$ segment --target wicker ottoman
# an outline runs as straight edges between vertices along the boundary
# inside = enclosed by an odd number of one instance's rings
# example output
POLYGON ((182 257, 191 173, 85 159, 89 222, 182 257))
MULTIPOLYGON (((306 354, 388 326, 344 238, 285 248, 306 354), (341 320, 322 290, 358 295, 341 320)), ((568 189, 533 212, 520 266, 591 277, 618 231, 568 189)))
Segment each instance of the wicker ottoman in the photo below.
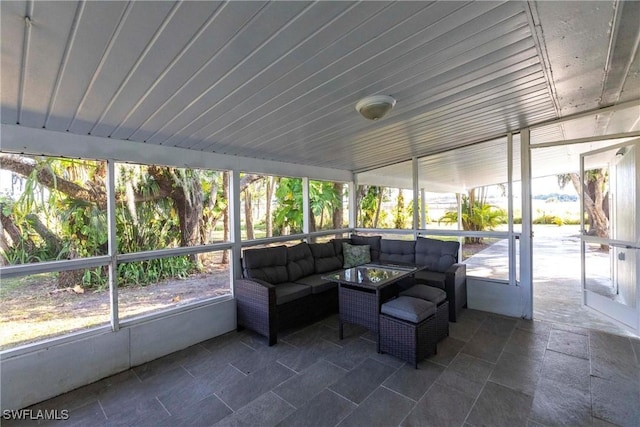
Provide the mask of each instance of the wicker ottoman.
POLYGON ((422 299, 433 303, 437 305, 436 314, 437 332, 438 342, 449 335, 449 303, 447 299, 446 292, 441 289, 435 287, 424 285, 415 285, 399 294, 402 296, 407 296, 422 299))
POLYGON ((437 349, 436 322, 436 308, 435 304, 416 298, 401 296, 383 304, 381 308, 379 334, 379 342, 380 352, 390 354, 412 364, 417 368, 417 363, 430 354, 436 354, 437 349))

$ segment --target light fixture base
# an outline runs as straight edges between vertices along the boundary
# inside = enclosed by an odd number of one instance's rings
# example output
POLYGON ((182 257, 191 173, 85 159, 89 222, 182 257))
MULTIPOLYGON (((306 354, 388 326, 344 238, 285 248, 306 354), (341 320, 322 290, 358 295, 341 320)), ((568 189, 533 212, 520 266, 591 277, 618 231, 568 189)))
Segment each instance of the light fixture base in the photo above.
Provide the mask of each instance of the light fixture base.
POLYGON ((395 105, 396 101, 393 97, 386 95, 372 95, 374 96, 369 96, 362 99, 356 104, 356 110, 364 117, 370 120, 377 120, 385 116, 395 105))

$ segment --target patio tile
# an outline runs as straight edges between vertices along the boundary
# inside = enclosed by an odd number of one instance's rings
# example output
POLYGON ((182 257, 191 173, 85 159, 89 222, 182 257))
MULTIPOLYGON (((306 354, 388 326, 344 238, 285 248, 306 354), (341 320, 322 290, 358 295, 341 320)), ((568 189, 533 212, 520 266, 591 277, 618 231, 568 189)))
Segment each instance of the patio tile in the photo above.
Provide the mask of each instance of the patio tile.
POLYGON ((482 324, 482 320, 460 316, 457 322, 450 322, 449 327, 449 336, 463 342, 469 341, 482 324))
POLYGON ((465 375, 452 369, 448 368, 438 377, 435 383, 446 386, 475 400, 478 397, 484 386, 484 381, 480 382, 474 381, 470 379, 465 375))
POLYGON ((329 389, 357 404, 363 401, 370 393, 387 379, 395 370, 388 366, 369 358, 367 358, 364 362, 349 372, 340 380, 329 387, 329 389))
MULTIPOLYGON (((38 425, 45 425, 51 427, 55 426, 66 427, 81 427, 90 425, 91 426, 102 426, 107 424, 107 420, 101 407, 98 400, 70 411, 69 412, 69 416, 67 420, 56 420, 48 422, 42 422, 38 425)), ((5 425, 5 421, 3 420, 1 425, 5 425)), ((6 424, 8 427, 9 423, 6 424)))
POLYGON ((316 341, 312 341, 308 344, 294 349, 278 359, 278 362, 299 373, 323 359, 326 355, 339 350, 340 347, 330 342, 322 339, 316 341))
POLYGON ((465 342, 449 336, 444 339, 438 343, 437 348, 437 354, 429 357, 429 361, 440 364, 444 366, 448 366, 451 362, 458 354, 464 346, 465 342))
POLYGON ((324 356, 325 359, 345 369, 350 370, 361 364, 372 355, 377 354, 376 349, 376 344, 369 341, 358 338, 350 341, 346 344, 344 346, 333 349, 324 356))
POLYGON ((211 354, 208 350, 199 344, 187 348, 133 368, 133 370, 139 378, 143 381, 153 376, 167 372, 176 368, 184 364, 197 363, 198 360, 204 360, 211 354))
POLYGON ((414 406, 415 402, 384 387, 379 387, 346 418, 341 423, 337 425, 341 427, 379 426, 381 427, 398 425, 407 415, 414 406), (388 408, 393 408, 393 410, 388 410, 388 408))
POLYGON ((203 399, 188 406, 181 408, 181 411, 174 414, 158 425, 158 427, 208 427, 234 412, 215 395, 211 395, 203 399))
POLYGON ((562 330, 557 330, 553 329, 550 334, 549 342, 547 349, 586 359, 589 359, 589 347, 588 336, 562 330))
POLYGON ((529 332, 534 334, 543 336, 548 339, 549 334, 552 327, 552 324, 548 322, 537 320, 519 319, 515 329, 517 329, 529 332))
POLYGON ((549 334, 536 334, 520 329, 515 329, 504 347, 504 351, 512 354, 523 355, 533 359, 542 360, 544 356, 548 342, 548 338, 549 334))
POLYGON ((570 325, 562 323, 552 323, 552 330, 560 330, 573 333, 576 334, 587 336, 589 335, 589 330, 578 326, 570 325))
POLYGON ((469 355, 494 363, 497 361, 504 348, 508 339, 508 336, 497 336, 485 330, 479 329, 474 335, 472 339, 468 341, 460 352, 469 355))
POLYGON ((542 378, 537 388, 533 403, 531 418, 545 425, 563 425, 570 426, 589 425, 591 422, 591 405, 590 396, 588 392, 574 388, 567 384, 547 378, 542 378))
POLYGON ((267 392, 257 398, 230 415, 222 419, 213 425, 217 427, 230 426, 238 427, 243 426, 249 427, 256 426, 265 426, 276 425, 294 411, 294 408, 278 396, 272 392, 267 392))
POLYGON ((487 380, 491 372, 495 368, 495 364, 460 352, 452 362, 447 369, 456 371, 462 374, 466 377, 476 382, 483 383, 487 380))
POLYGON ((593 416, 620 426, 636 426, 640 425, 640 405, 636 404, 640 401, 640 384, 637 380, 627 381, 622 381, 618 379, 613 381, 596 377, 591 377, 591 389, 593 416))
POLYGON ((341 396, 325 388, 325 390, 290 415, 277 425, 284 427, 298 427, 302 426, 309 427, 331 427, 335 426, 352 412, 358 406, 341 396))
POLYGON ((539 379, 540 372, 542 365, 542 361, 515 354, 505 353, 502 354, 490 376, 489 380, 493 382, 527 394, 533 396, 539 379))
POLYGON ((276 362, 272 363, 256 371, 244 378, 224 388, 215 394, 233 410, 237 410, 251 401, 270 390, 295 374, 294 372, 287 368, 276 362))
POLYGON ((177 387, 159 394, 158 398, 171 415, 181 414, 186 406, 188 407, 212 395, 226 386, 236 383, 247 376, 228 364, 223 368, 195 378, 177 387))
POLYGON ((327 387, 344 377, 347 371, 337 366, 322 360, 317 362, 299 374, 290 378, 273 389, 274 392, 294 407, 299 408, 325 389, 327 387))
POLYGON ((550 379, 566 385, 574 389, 580 390, 585 392, 589 392, 590 384, 590 365, 588 360, 552 351, 547 351, 543 362, 540 374, 542 378, 550 379))
POLYGON ((186 370, 195 377, 220 369, 231 362, 237 360, 242 360, 257 352, 239 340, 218 346, 211 344, 209 346, 211 355, 208 358, 197 363, 183 365, 186 370))
POLYGON ((495 335, 509 337, 515 328, 519 320, 512 318, 508 318, 497 315, 488 315, 480 327, 480 330, 484 330, 495 335))
POLYGON ((406 364, 387 379, 382 385, 392 390, 417 402, 441 374, 445 369, 441 366, 437 365, 428 361, 425 361, 419 364, 419 369, 415 369, 412 365, 406 364))
POLYGON ((532 396, 525 394, 492 382, 488 381, 473 407, 467 421, 473 425, 489 425, 497 427, 510 427, 526 424, 533 400, 532 396))
POLYGON ((165 421, 170 415, 164 408, 157 398, 140 399, 135 401, 115 412, 107 416, 107 424, 110 426, 155 426, 165 421))
POLYGON ((296 351, 296 348, 286 343, 282 342, 270 347, 268 346, 258 351, 247 354, 244 356, 230 362, 235 367, 246 374, 250 374, 270 365, 279 359, 292 354, 296 351))
POLYGON ((408 427, 412 426, 421 427, 458 426, 462 425, 473 405, 475 399, 446 386, 436 383, 417 403, 414 408, 402 422, 401 425, 408 427))

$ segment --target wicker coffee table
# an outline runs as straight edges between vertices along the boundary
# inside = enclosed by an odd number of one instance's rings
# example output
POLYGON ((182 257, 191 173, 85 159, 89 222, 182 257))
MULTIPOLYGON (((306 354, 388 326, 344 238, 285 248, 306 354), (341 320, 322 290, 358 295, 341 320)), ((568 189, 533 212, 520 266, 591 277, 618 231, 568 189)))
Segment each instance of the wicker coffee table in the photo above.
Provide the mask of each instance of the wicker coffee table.
POLYGON ((402 278, 412 275, 421 268, 410 266, 380 264, 368 264, 347 269, 340 272, 324 276, 323 279, 339 283, 339 337, 343 340, 343 326, 344 322, 360 325, 378 334, 379 330, 379 319, 380 307, 382 303, 393 296, 393 287, 389 286, 402 278))

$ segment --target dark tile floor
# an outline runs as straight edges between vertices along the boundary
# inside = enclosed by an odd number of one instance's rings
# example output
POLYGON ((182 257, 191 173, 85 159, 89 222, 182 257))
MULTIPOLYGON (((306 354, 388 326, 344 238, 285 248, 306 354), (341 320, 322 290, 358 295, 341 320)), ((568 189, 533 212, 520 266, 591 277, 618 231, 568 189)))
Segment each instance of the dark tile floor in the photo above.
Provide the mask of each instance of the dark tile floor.
POLYGON ((346 327, 345 340, 339 341, 335 316, 297 331, 283 335, 276 346, 268 347, 264 339, 248 331, 221 336, 36 405, 31 409, 69 409, 70 417, 63 425, 91 426, 110 425, 137 426, 395 426, 581 426, 640 426, 640 340, 571 326, 508 318, 466 309, 457 323, 451 323, 450 335, 438 345, 438 354, 420 363, 418 370, 390 356, 377 354, 374 335, 358 327, 346 327))

